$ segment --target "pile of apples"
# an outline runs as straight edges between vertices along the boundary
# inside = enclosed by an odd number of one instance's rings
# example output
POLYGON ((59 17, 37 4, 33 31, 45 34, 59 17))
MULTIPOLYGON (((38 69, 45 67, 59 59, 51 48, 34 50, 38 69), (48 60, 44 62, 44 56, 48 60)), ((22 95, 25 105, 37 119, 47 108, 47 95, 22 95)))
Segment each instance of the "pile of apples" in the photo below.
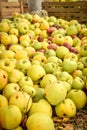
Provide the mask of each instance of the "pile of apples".
POLYGON ((12 19, 3 19, 0 23, 0 123, 1 129, 10 130, 21 130, 25 129, 30 130, 55 130, 53 118, 55 115, 59 118, 63 118, 65 117, 70 118, 75 116, 78 110, 83 109, 87 104, 87 92, 86 94, 87 86, 87 28, 85 24, 80 23, 76 20, 67 21, 63 19, 57 18, 53 16, 48 16, 40 17, 39 15, 35 14, 32 15, 28 13, 23 14, 15 13, 12 15, 12 19))

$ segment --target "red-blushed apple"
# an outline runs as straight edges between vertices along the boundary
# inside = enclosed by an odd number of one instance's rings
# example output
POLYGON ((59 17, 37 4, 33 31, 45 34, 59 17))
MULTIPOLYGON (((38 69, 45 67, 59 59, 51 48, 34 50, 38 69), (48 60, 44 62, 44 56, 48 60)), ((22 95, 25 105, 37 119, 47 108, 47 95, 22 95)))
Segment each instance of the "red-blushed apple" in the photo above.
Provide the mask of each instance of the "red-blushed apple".
POLYGON ((86 94, 83 90, 79 89, 72 89, 68 92, 67 97, 67 98, 71 98, 69 99, 73 100, 74 104, 75 103, 77 110, 79 110, 85 107, 85 106, 87 102, 87 98, 86 94))
POLYGON ((0 119, 1 127, 4 129, 13 129, 19 126, 22 120, 22 114, 19 108, 20 107, 18 107, 15 105, 7 105, 9 106, 5 106, 0 112, 0 119))
POLYGON ((55 27, 49 27, 47 30, 48 35, 50 35, 56 30, 55 27))
POLYGON ((33 56, 36 52, 35 47, 34 49, 31 45, 30 47, 26 47, 25 50, 26 50, 29 57, 33 57, 33 56))
POLYGON ((37 39, 40 43, 41 42, 44 40, 44 37, 42 36, 38 36, 37 39))
POLYGON ((59 104, 55 106, 55 111, 57 116, 61 118, 66 117, 70 117, 68 118, 73 117, 76 115, 76 111, 77 112, 75 103, 73 102, 74 101, 68 98, 67 97, 64 101, 59 104))
POLYGON ((9 105, 16 105, 16 106, 20 108, 18 109, 20 109, 22 113, 27 113, 29 111, 32 104, 32 98, 28 93, 21 91, 15 93, 10 97, 9 101, 9 105))
POLYGON ((48 49, 56 50, 58 46, 56 46, 58 45, 54 43, 50 43, 48 46, 48 49))
POLYGON ((53 36, 52 38, 52 36, 48 36, 48 41, 52 41, 53 36))
POLYGON ((1 90, 7 85, 8 81, 8 74, 5 70, 1 69, 0 70, 0 90, 1 90))
POLYGON ((1 110, 2 109, 6 106, 8 106, 8 101, 6 97, 4 95, 0 94, 0 112, 1 110))
POLYGON ((72 46, 69 50, 71 51, 69 52, 72 52, 76 54, 78 54, 78 50, 73 47, 72 46))
POLYGON ((69 43, 63 43, 62 46, 64 46, 70 50, 71 46, 69 43))
POLYGON ((2 92, 3 95, 9 100, 9 99, 15 92, 20 91, 20 86, 16 83, 8 83, 4 88, 2 92))

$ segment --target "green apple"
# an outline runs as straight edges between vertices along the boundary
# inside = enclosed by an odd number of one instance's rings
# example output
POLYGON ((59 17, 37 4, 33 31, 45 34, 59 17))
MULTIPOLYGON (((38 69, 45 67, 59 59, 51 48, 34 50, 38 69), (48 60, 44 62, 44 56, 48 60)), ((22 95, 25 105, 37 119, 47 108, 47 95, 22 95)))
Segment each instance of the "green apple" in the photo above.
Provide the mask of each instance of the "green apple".
POLYGON ((77 63, 78 64, 77 60, 78 62, 78 55, 72 52, 69 53, 67 53, 64 58, 64 59, 68 59, 75 60, 77 63))
POLYGON ((48 56, 47 63, 52 62, 56 64, 57 66, 61 66, 62 64, 62 59, 61 59, 56 56, 50 56, 49 58, 48 56))
POLYGON ((25 13, 24 15, 24 19, 25 18, 31 22, 32 22, 33 18, 33 16, 29 13, 25 13))
POLYGON ((23 72, 19 70, 14 68, 8 75, 8 79, 10 83, 16 83, 20 81, 23 76, 24 78, 24 73, 23 72))
POLYGON ((9 105, 15 105, 20 108, 21 112, 23 113, 27 113, 29 111, 32 104, 32 98, 31 97, 28 93, 20 91, 15 93, 10 97, 9 101, 9 105))
POLYGON ((50 56, 56 56, 56 54, 55 50, 49 49, 47 49, 45 53, 45 55, 48 59, 50 56))
POLYGON ((30 45, 30 43, 26 40, 22 40, 20 43, 21 46, 25 47, 29 47, 30 45))
POLYGON ((0 90, 1 90, 7 85, 8 81, 8 73, 2 69, 0 69, 0 90))
POLYGON ((19 22, 17 27, 20 34, 26 34, 28 32, 29 28, 29 25, 25 22, 21 21, 19 22))
POLYGON ((64 85, 64 86, 66 89, 68 93, 72 88, 71 84, 69 82, 65 81, 63 81, 64 85))
POLYGON ((33 83, 32 79, 28 76, 23 76, 19 81, 18 83, 20 87, 24 87, 22 86, 27 85, 33 87, 33 83))
POLYGON ((20 90, 21 88, 21 91, 28 93, 31 97, 34 97, 36 95, 36 91, 34 87, 30 86, 25 84, 26 85, 21 86, 20 90))
POLYGON ((23 58, 18 60, 17 60, 16 64, 16 68, 21 71, 25 74, 27 73, 27 71, 31 65, 31 61, 30 63, 29 59, 23 58))
POLYGON ((28 54, 26 50, 21 50, 23 51, 19 50, 21 51, 17 51, 15 54, 14 58, 18 60, 24 58, 28 59, 28 54))
POLYGON ((36 49, 34 50, 38 50, 42 48, 42 45, 40 41, 39 43, 39 41, 35 39, 32 44, 32 47, 36 49))
POLYGON ((55 64, 52 62, 48 62, 43 65, 43 66, 46 72, 46 74, 52 74, 54 72, 55 68, 55 64))
POLYGON ((67 98, 65 100, 59 104, 56 105, 55 108, 56 115, 61 118, 65 117, 69 117, 70 118, 75 116, 77 111, 76 109, 76 105, 75 104, 71 99, 67 98))
POLYGON ((15 67, 16 63, 16 59, 12 58, 11 59, 9 58, 4 58, 0 60, 0 68, 7 72, 8 73, 10 73, 15 67))
POLYGON ((28 117, 26 124, 27 129, 32 130, 55 130, 54 124, 52 118, 48 115, 42 112, 38 112, 36 113, 35 113, 28 117), (39 122, 38 123, 38 121, 39 121, 39 122))
POLYGON ((46 73, 44 69, 41 65, 33 65, 28 69, 27 74, 33 81, 37 81, 41 79, 46 73))
POLYGON ((67 97, 68 98, 72 99, 76 106, 77 110, 84 108, 87 102, 87 98, 86 94, 83 90, 79 89, 72 89, 68 92, 67 97))
POLYGON ((71 73, 74 72, 77 68, 77 62, 71 59, 64 59, 64 62, 63 60, 62 66, 63 70, 69 72, 67 73, 71 73))
POLYGON ((78 45, 80 46, 81 44, 81 39, 79 37, 75 37, 74 39, 73 37, 73 45, 74 47, 78 45))
POLYGON ((9 99, 15 92, 20 91, 20 86, 16 83, 8 83, 4 88, 2 92, 3 95, 9 100, 9 99))
POLYGON ((8 106, 8 101, 6 97, 4 95, 0 94, 0 112, 1 110, 2 109, 6 106, 8 106))
POLYGON ((18 44, 13 44, 15 45, 10 46, 9 50, 10 50, 16 53, 16 52, 21 51, 23 50, 23 46, 22 46, 18 44))
POLYGON ((40 87, 45 88, 47 84, 53 83, 53 82, 57 81, 57 79, 55 75, 48 73, 50 74, 46 74, 42 79, 40 82, 40 87))
POLYGON ((79 34, 78 33, 78 31, 75 25, 71 25, 67 27, 66 30, 66 34, 70 36, 75 35, 79 34))
POLYGON ((11 130, 23 130, 23 129, 19 124, 19 126, 11 130))
POLYGON ((66 55, 70 53, 70 51, 68 50, 69 49, 63 46, 59 46, 56 50, 56 54, 58 58, 63 59, 66 55))
POLYGON ((0 112, 0 119, 1 127, 4 129, 13 129, 19 126, 22 120, 22 114, 19 108, 15 105, 7 105, 9 106, 5 106, 0 112))
POLYGON ((31 107, 29 111, 29 116, 33 114, 38 112, 42 112, 50 116, 51 118, 52 116, 52 108, 49 102, 45 99, 41 99, 37 102, 33 102, 31 107))
POLYGON ((66 98, 67 92, 66 88, 64 87, 64 83, 61 81, 58 81, 54 82, 50 84, 46 85, 45 90, 45 97, 50 104, 52 105, 56 105, 61 102, 66 98))
POLYGON ((87 43, 86 43, 82 45, 80 49, 80 55, 83 56, 87 56, 87 43))
POLYGON ((87 68, 87 56, 83 56, 79 58, 79 62, 81 62, 85 68, 86 66, 87 68))
POLYGON ((34 97, 32 98, 33 100, 33 102, 37 102, 41 99, 42 99, 46 98, 44 96, 44 88, 38 87, 35 88, 36 93, 34 97))
POLYGON ((83 89, 85 87, 85 83, 83 79, 77 76, 73 79, 72 84, 72 88, 77 89, 83 89))

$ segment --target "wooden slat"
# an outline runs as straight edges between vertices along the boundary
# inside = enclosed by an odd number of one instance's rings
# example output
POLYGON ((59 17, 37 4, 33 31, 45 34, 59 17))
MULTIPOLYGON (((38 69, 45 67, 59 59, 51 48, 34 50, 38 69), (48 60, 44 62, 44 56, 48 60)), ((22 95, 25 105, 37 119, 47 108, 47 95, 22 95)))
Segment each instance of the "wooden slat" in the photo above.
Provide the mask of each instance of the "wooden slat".
POLYGON ((87 22, 87 1, 80 1, 78 2, 42 2, 42 9, 45 9, 48 13, 49 16, 53 16, 52 15, 59 18, 63 18, 67 20, 76 19, 80 22, 87 22))

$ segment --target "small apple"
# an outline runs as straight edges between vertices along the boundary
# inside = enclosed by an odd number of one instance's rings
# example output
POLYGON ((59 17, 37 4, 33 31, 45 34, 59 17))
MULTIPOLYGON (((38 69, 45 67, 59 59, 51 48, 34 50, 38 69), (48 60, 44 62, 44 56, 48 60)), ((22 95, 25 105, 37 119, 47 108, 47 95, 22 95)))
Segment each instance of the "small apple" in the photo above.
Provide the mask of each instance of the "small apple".
POLYGON ((47 30, 48 35, 51 35, 54 31, 55 29, 56 31, 55 27, 49 27, 47 30))
POLYGON ((29 57, 33 57, 33 56, 36 52, 35 48, 34 48, 31 46, 27 47, 24 49, 26 50, 29 57))
POLYGON ((53 36, 52 42, 57 44, 58 45, 62 45, 64 43, 64 39, 65 39, 63 35, 61 34, 57 34, 53 36))
POLYGON ((41 88, 45 88, 47 84, 52 83, 56 81, 57 81, 57 79, 55 75, 51 74, 46 74, 42 79, 40 82, 40 86, 41 88))
POLYGON ((70 117, 68 118, 73 117, 76 115, 76 111, 77 112, 75 103, 73 102, 74 101, 68 98, 67 97, 64 101, 59 104, 55 106, 55 111, 57 116, 61 118, 66 117, 70 117))
POLYGON ((51 43, 48 45, 48 49, 51 49, 56 51, 57 47, 58 47, 57 44, 53 43, 51 43))
POLYGON ((1 59, 4 58, 14 58, 15 53, 13 51, 9 50, 4 50, 1 54, 1 59))
POLYGON ((15 105, 8 105, 4 107, 0 112, 0 119, 1 127, 4 129, 13 129, 19 126, 22 120, 22 114, 19 108, 20 107, 18 107, 15 105))
POLYGON ((79 34, 78 33, 78 31, 75 25, 71 25, 67 27, 66 30, 66 34, 70 36, 75 35, 79 34))
POLYGON ((67 97, 67 98, 71 98, 69 99, 73 100, 74 104, 75 103, 77 110, 84 108, 87 102, 87 98, 86 94, 83 90, 79 89, 72 89, 68 92, 67 97))
POLYGON ((0 24, 0 32, 6 32, 6 34, 9 30, 9 26, 8 22, 4 21, 1 21, 0 24))
POLYGON ((41 42, 37 41, 39 40, 34 40, 32 44, 32 46, 36 51, 42 48, 41 42))
POLYGON ((87 43, 86 43, 82 45, 80 49, 80 55, 83 56, 87 56, 87 43))
POLYGON ((1 40, 0 39, 1 43, 1 44, 6 45, 11 43, 11 37, 7 34, 2 34, 0 38, 1 40))
POLYGON ((15 45, 11 45, 9 48, 9 50, 10 50, 16 53, 16 52, 21 51, 23 50, 23 46, 22 46, 18 44, 13 44, 15 45))
POLYGON ((41 42, 44 40, 43 36, 38 36, 37 39, 40 43, 41 42))
POLYGON ((44 70, 45 68, 46 74, 52 74, 54 72, 55 68, 55 64, 52 62, 48 62, 44 64, 43 66, 44 70))
POLYGON ((44 19, 40 24, 40 29, 43 30, 47 30, 49 27, 49 23, 44 19))
POLYGON ((15 92, 20 91, 20 88, 18 84, 16 83, 8 83, 4 88, 2 92, 3 95, 9 100, 9 99, 15 92))
POLYGON ((56 56, 56 54, 55 50, 49 49, 47 51, 46 49, 45 55, 47 58, 51 56, 56 56))
POLYGON ((32 104, 32 98, 31 97, 28 93, 20 91, 15 93, 10 97, 9 101, 9 105, 15 105, 20 108, 21 112, 26 113, 29 111, 32 104))
POLYGON ((9 34, 15 35, 18 36, 19 34, 19 32, 17 28, 13 27, 9 29, 9 34))
POLYGON ((23 72, 19 70, 14 68, 8 75, 8 79, 10 83, 18 83, 16 82, 20 81, 21 78, 24 77, 24 73, 23 72))
POLYGON ((9 35, 11 39, 10 43, 13 44, 18 44, 18 37, 17 36, 13 34, 9 34, 9 35))
POLYGON ((87 68, 87 56, 83 56, 79 58, 79 62, 81 62, 85 68, 86 66, 87 68))
POLYGON ((85 87, 85 83, 83 79, 77 76, 77 77, 74 78, 72 82, 72 88, 77 89, 83 89, 85 87))

